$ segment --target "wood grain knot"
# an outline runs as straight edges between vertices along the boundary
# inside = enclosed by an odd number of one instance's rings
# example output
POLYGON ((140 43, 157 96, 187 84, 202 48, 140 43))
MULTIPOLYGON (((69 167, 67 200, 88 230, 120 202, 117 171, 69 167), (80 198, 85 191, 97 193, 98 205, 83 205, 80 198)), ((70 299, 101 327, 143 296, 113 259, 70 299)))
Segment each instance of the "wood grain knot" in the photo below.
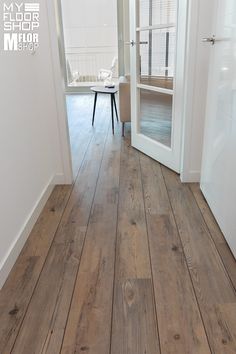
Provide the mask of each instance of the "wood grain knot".
POLYGON ((86 346, 82 346, 80 349, 82 350, 80 351, 88 351, 89 349, 90 348, 86 346))
POLYGON ((175 340, 179 340, 180 339, 180 335, 179 334, 175 334, 174 337, 175 340))
POLYGON ((15 305, 14 309, 12 309, 9 313, 9 315, 13 315, 12 316, 17 314, 19 312, 19 308, 16 306, 15 305))
POLYGON ((129 282, 128 281, 125 285, 125 295, 126 301, 128 306, 132 306, 135 296, 134 289, 133 291, 132 284, 129 282))
POLYGON ((172 251, 176 251, 174 252, 178 251, 178 246, 174 245, 173 247, 172 245, 172 251))
POLYGON ((130 304, 133 300, 134 298, 134 292, 131 290, 130 289, 127 295, 127 299, 130 304))

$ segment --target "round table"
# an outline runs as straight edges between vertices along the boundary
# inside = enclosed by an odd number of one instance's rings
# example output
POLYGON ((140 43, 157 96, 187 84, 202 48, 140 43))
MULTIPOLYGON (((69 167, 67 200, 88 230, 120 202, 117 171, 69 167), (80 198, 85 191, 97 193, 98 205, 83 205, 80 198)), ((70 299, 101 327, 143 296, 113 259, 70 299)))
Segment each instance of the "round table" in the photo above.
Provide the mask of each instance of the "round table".
POLYGON ((114 109, 115 107, 116 117, 118 122, 118 115, 115 97, 115 95, 118 91, 118 89, 117 87, 111 88, 107 88, 103 86, 98 86, 96 87, 92 87, 91 90, 92 91, 95 93, 94 101, 93 116, 92 121, 92 125, 94 125, 95 114, 96 110, 97 96, 99 94, 110 94, 111 98, 111 109, 112 127, 112 131, 114 135, 114 109))

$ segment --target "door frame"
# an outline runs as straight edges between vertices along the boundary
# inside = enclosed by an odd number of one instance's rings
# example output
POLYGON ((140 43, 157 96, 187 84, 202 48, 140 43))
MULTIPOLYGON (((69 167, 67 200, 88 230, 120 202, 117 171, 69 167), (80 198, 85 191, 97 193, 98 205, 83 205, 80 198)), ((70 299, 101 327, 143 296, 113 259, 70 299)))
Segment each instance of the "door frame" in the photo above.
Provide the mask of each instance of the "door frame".
POLYGON ((200 182, 201 170, 201 164, 203 149, 203 141, 205 126, 205 121, 206 97, 208 85, 208 71, 210 67, 210 47, 202 43, 202 38, 210 36, 212 29, 212 8, 214 5, 214 0, 197 0, 189 0, 188 8, 188 30, 186 48, 186 59, 185 82, 183 126, 181 174, 180 175, 182 183, 200 182))
POLYGON ((50 36, 50 41, 52 62, 54 81, 55 94, 55 98, 57 109, 57 118, 59 141, 59 146, 63 171, 61 176, 57 176, 57 180, 54 180, 55 184, 73 184, 72 158, 70 142, 69 129, 66 106, 65 87, 65 83, 63 74, 61 52, 60 48, 62 44, 60 36, 60 31, 58 9, 58 0, 55 0, 46 2, 46 4, 48 15, 48 24, 50 36))

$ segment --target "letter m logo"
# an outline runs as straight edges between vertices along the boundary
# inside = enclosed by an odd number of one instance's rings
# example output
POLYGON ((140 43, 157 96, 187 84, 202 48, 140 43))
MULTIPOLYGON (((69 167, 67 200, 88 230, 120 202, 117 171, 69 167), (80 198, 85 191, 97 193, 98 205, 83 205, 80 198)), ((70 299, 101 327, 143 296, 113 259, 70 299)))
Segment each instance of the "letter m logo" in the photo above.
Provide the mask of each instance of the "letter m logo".
POLYGON ((4 36, 4 51, 17 51, 18 49, 18 45, 17 34, 15 34, 5 33, 4 36))
POLYGON ((4 12, 13 12, 14 11, 14 7, 13 3, 12 3, 8 5, 4 3, 3 6, 4 12))

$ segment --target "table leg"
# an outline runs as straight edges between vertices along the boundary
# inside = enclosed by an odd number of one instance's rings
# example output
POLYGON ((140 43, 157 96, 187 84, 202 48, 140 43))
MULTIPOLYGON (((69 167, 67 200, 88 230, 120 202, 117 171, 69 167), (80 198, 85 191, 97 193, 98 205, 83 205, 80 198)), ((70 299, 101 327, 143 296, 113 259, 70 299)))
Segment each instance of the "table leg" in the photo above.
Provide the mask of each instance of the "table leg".
POLYGON ((92 123, 92 127, 94 125, 95 113, 96 109, 97 97, 97 92, 95 93, 94 102, 93 114, 92 123))
POLYGON ((115 98, 115 94, 111 95, 113 96, 113 100, 115 108, 116 115, 117 121, 118 122, 119 121, 118 116, 117 107, 115 98))
POLYGON ((122 137, 126 136, 125 135, 125 124, 123 121, 122 126, 122 137))
POLYGON ((114 136, 114 119, 113 104, 113 94, 111 94, 111 109, 112 123, 112 132, 114 136))

